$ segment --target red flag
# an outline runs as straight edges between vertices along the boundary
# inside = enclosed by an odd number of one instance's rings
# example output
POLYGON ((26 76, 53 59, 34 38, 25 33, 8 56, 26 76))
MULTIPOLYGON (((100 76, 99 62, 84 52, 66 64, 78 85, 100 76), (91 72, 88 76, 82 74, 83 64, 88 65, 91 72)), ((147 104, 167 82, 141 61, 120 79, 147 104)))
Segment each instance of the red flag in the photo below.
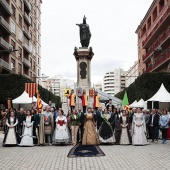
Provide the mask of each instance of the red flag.
POLYGON ((36 83, 25 83, 25 90, 29 95, 29 97, 33 97, 37 92, 38 88, 38 84, 36 83))

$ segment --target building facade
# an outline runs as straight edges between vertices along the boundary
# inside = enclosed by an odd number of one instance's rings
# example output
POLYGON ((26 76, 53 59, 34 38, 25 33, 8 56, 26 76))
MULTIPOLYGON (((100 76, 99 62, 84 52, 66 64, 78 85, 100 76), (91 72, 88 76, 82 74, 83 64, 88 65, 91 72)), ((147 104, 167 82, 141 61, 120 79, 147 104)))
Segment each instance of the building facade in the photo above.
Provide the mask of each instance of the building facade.
POLYGON ((135 81, 135 80, 138 76, 138 61, 135 61, 134 65, 131 67, 130 68, 127 72, 126 77, 126 87, 127 87, 135 81))
POLYGON ((108 94, 113 96, 119 92, 123 90, 124 90, 125 86, 126 76, 127 72, 122 69, 115 69, 115 70, 111 72, 107 72, 104 76, 103 83, 103 92, 107 93, 108 94))
POLYGON ((101 90, 102 92, 103 86, 103 85, 101 81, 100 81, 95 84, 94 85, 95 90, 101 90))
POLYGON ((42 0, 0 0, 0 68, 1 74, 6 74, 10 73, 21 74, 30 79, 34 81, 40 81, 35 78, 41 75, 41 8, 42 0), (17 50, 12 52, 12 49, 17 50))
POLYGON ((170 0, 153 0, 153 1, 143 20, 141 22, 136 31, 136 32, 138 36, 138 60, 139 68, 138 66, 139 75, 140 75, 146 72, 165 72, 169 70, 170 54, 170 6, 170 0))

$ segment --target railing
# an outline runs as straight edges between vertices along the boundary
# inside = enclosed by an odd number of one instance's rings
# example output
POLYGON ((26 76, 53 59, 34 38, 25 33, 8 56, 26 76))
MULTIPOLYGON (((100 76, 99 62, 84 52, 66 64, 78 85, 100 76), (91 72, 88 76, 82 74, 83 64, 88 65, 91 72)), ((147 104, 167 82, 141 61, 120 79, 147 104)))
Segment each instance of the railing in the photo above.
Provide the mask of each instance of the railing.
POLYGON ((30 49, 28 45, 24 42, 23 45, 23 46, 30 54, 30 49))
POLYGON ((26 5, 29 10, 30 11, 31 11, 31 7, 30 3, 26 0, 24 0, 24 1, 26 5))
POLYGON ((25 57, 23 61, 27 66, 31 67, 31 64, 25 57))
POLYGON ((4 7, 11 16, 12 14, 12 10, 10 6, 7 2, 6 0, 0 0, 0 2, 4 7))
POLYGON ((158 40, 160 41, 156 41, 158 42, 153 45, 153 46, 146 54, 143 58, 143 62, 144 61, 154 52, 154 50, 158 48, 162 43, 163 42, 167 39, 168 39, 170 35, 170 31, 168 29, 168 32, 164 33, 164 35, 158 40))
POLYGON ((150 72, 154 70, 167 61, 170 60, 170 52, 166 52, 160 59, 156 60, 155 64, 150 66, 150 67, 146 69, 146 72, 150 72))
POLYGON ((13 70, 11 69, 11 65, 7 62, 2 59, 0 59, 0 65, 3 65, 1 66, 9 70, 13 70))
POLYGON ((8 24, 2 16, 0 16, 0 23, 7 29, 8 29, 9 32, 11 32, 11 28, 9 24, 8 24))
POLYGON ((30 18, 25 11, 24 16, 25 18, 28 23, 31 24, 31 22, 30 18))
POLYGON ((8 49, 12 46, 10 44, 5 41, 1 36, 0 38, 0 45, 4 47, 5 49, 10 50, 8 49))
POLYGON ((144 47, 144 46, 153 35, 159 27, 167 17, 169 14, 170 16, 170 6, 161 18, 158 23, 157 23, 153 29, 147 37, 142 43, 142 47, 144 47))

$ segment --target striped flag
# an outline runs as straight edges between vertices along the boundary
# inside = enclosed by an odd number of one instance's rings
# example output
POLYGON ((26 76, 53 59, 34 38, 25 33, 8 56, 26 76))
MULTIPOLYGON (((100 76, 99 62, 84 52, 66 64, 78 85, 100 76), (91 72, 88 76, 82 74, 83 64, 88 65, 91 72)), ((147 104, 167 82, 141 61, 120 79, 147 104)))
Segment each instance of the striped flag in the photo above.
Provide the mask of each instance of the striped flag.
POLYGON ((38 84, 36 83, 25 83, 25 90, 29 95, 29 97, 32 97, 37 93, 38 89, 38 84))
POLYGON ((37 112, 38 114, 38 109, 43 109, 43 105, 42 102, 39 91, 37 91, 37 112))

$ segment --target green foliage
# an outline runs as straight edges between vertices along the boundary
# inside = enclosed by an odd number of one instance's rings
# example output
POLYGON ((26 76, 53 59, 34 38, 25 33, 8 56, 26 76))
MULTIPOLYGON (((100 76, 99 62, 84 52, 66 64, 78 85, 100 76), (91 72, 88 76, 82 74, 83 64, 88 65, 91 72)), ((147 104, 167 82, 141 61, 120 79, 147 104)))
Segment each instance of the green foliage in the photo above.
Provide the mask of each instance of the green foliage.
MULTIPOLYGON (((170 92, 170 73, 160 72, 162 73, 149 73, 143 74, 136 79, 134 83, 132 83, 129 87, 125 89, 127 92, 128 97, 129 101, 130 104, 136 100, 138 101, 139 100, 142 98, 146 101, 147 100, 153 96, 159 89, 162 83, 163 83, 166 89, 170 92)), ((118 93, 114 96, 122 100, 123 99, 124 91, 118 93)))
MULTIPOLYGON (((18 97, 22 94, 25 89, 25 83, 27 83, 31 82, 31 80, 21 75, 15 74, 0 74, 0 103, 6 103, 7 98, 9 98, 14 99, 18 97)), ((46 89, 39 85, 39 87, 38 87, 41 97, 44 102, 48 103, 49 99, 50 100, 54 103, 55 103, 57 108, 61 106, 60 96, 55 96, 54 94, 50 92, 46 89)))

